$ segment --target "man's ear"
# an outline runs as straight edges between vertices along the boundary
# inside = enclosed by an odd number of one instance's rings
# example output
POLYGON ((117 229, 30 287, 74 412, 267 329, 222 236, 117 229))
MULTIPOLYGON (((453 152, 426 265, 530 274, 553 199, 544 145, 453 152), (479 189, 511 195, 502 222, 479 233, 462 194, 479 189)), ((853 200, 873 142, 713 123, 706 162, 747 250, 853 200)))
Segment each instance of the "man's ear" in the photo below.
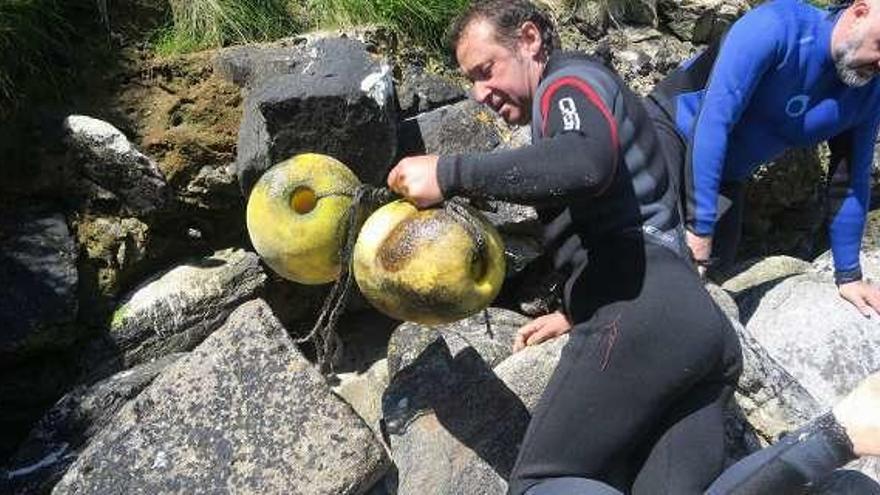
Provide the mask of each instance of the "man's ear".
POLYGON ((519 44, 522 52, 530 58, 538 57, 543 51, 543 42, 540 29, 538 27, 533 21, 526 21, 520 28, 519 44))

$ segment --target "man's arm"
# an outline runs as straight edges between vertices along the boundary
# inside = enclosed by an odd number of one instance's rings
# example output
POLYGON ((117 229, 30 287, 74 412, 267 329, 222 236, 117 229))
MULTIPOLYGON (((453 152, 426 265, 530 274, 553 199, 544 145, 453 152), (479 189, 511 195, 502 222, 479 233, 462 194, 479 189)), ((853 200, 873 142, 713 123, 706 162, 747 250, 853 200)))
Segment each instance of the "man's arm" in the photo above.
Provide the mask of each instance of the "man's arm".
POLYGON ((841 295, 855 305, 867 316, 869 306, 880 312, 880 291, 863 282, 859 259, 860 247, 870 201, 870 180, 873 158, 873 151, 880 118, 873 119, 828 141, 831 152, 828 197, 829 230, 835 269, 835 280, 840 288, 841 295))
POLYGON ((733 25, 723 42, 711 73, 701 107, 694 123, 694 127, 686 158, 685 184, 688 214, 688 230, 700 236, 710 236, 714 230, 717 213, 716 204, 728 147, 729 135, 740 118, 763 75, 777 61, 779 22, 772 9, 759 7, 744 16, 733 25))
POLYGON ((536 143, 514 150, 488 154, 460 154, 440 157, 437 173, 438 181, 444 197, 458 195, 471 197, 499 199, 525 204, 545 206, 565 204, 573 199, 600 196, 614 179, 618 160, 617 124, 606 103, 597 97, 587 82, 572 78, 571 83, 559 85, 547 98, 544 138, 536 143))

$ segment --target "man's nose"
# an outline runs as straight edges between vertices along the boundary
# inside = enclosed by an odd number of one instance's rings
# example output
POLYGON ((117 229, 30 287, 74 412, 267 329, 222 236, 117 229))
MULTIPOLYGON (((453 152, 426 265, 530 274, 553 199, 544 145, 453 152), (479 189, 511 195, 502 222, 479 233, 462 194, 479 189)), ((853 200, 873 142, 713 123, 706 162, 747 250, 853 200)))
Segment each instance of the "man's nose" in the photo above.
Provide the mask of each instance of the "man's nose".
POLYGON ((487 99, 491 93, 491 90, 488 89, 486 85, 478 82, 479 83, 475 83, 472 89, 473 98, 478 102, 485 105, 487 99))

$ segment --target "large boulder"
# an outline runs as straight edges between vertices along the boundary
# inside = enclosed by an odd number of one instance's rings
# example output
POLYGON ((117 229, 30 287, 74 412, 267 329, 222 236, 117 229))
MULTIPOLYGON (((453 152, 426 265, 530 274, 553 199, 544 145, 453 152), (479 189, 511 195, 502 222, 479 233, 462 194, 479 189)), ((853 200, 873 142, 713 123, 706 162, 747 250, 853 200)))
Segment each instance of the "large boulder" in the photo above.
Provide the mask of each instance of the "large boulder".
POLYGON ((453 354, 443 340, 437 340, 428 345, 410 365, 395 375, 383 398, 383 409, 386 427, 398 472, 397 494, 403 495, 424 493, 425 487, 431 487, 432 492, 483 495, 502 494, 506 492, 508 479, 518 453, 518 447, 530 419, 529 408, 535 404, 555 366, 559 350, 568 338, 560 338, 540 346, 529 347, 509 358, 513 363, 501 362, 497 375, 473 347, 466 347, 453 354), (522 393, 524 398, 518 397, 514 386, 522 393))
POLYGON ((511 356, 511 346, 516 329, 529 320, 511 312, 490 308, 490 324, 478 317, 434 329, 406 323, 395 331, 389 344, 388 364, 392 379, 383 397, 384 422, 398 471, 397 492, 402 495, 420 493, 429 485, 435 493, 480 494, 505 493, 508 478, 518 451, 518 446, 530 418, 529 411, 535 404, 555 366, 561 348, 568 339, 563 337, 542 345, 530 347, 511 356))
POLYGON ((135 397, 166 367, 180 358, 183 354, 173 354, 151 362, 125 371, 89 386, 80 386, 68 393, 49 410, 35 426, 4 469, 0 471, 0 491, 4 491, 2 482, 6 481, 8 491, 16 493, 48 493, 64 474, 90 440, 109 424, 116 414, 127 402, 135 397))
POLYGON ((70 343, 75 336, 70 325, 75 321, 79 307, 77 298, 78 280, 76 247, 64 216, 44 208, 40 209, 5 209, 0 215, 0 278, 0 341, 0 367, 13 363, 18 359, 47 347, 58 347, 70 343))
MULTIPOLYGON (((747 326, 748 332, 809 394, 816 398, 822 408, 829 408, 853 388, 861 379, 880 368, 880 325, 877 318, 865 318, 849 303, 840 297, 836 287, 828 278, 816 274, 809 273, 789 278, 775 287, 764 296, 747 326)), ((880 465, 863 467, 864 472, 876 478, 880 477, 880 465)))
POLYGON ((119 200, 122 211, 133 216, 144 216, 152 214, 166 206, 170 198, 170 193, 164 177, 155 162, 134 148, 122 132, 107 122, 81 115, 71 115, 65 119, 64 126, 66 141, 74 153, 85 177, 111 193, 119 200))
POLYGON ((145 362, 172 352, 189 351, 223 323, 229 314, 244 301, 255 298, 267 280, 256 254, 238 249, 218 251, 213 256, 183 264, 157 276, 126 296, 115 311, 110 322, 109 336, 121 356, 124 367, 145 362))
POLYGON ((363 182, 381 184, 396 153, 397 122, 390 68, 387 64, 372 57, 362 42, 344 38, 316 39, 301 47, 303 60, 301 67, 293 73, 262 79, 247 96, 239 136, 236 169, 239 182, 246 197, 257 179, 269 167, 298 153, 315 152, 331 155, 349 166, 363 182))
POLYGON ((331 391, 318 371, 303 357, 265 303, 259 300, 244 304, 231 314, 225 325, 204 341, 198 348, 169 367, 143 392, 120 411, 111 425, 94 438, 53 491, 58 494, 77 493, 257 492, 261 493, 354 494, 365 492, 387 471, 388 461, 383 447, 359 417, 331 391))

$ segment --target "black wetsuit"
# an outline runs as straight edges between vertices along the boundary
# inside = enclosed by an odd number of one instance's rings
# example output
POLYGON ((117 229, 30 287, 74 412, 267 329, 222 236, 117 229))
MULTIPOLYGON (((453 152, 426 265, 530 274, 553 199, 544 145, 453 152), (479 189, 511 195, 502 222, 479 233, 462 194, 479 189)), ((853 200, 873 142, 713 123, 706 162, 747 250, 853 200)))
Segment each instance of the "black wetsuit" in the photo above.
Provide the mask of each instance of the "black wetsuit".
POLYGON ((683 254, 682 232, 677 207, 677 192, 669 178, 667 159, 647 107, 604 65, 580 54, 557 54, 550 58, 533 102, 533 146, 494 154, 444 156, 439 160, 438 177, 443 194, 508 200, 537 206, 545 228, 545 246, 558 268, 571 272, 564 290, 564 310, 574 326, 559 363, 533 415, 510 480, 509 494, 521 494, 544 479, 571 476, 598 479, 628 493, 682 494, 703 492, 722 470, 724 457, 722 412, 742 367, 738 340, 727 319, 716 306, 683 254))
MULTIPOLYGON (((880 493, 880 486, 865 476, 852 472, 845 473, 846 480, 834 479, 831 487, 828 482, 830 474, 837 468, 855 458, 849 439, 830 413, 818 418, 806 426, 790 434, 774 445, 752 454, 726 470, 706 491, 706 495, 745 495, 768 494, 776 495, 801 494, 811 487, 811 493, 822 493, 870 495, 880 493)), ((533 487, 526 495, 620 495, 621 492, 603 483, 588 479, 568 477, 549 480, 533 487)))

